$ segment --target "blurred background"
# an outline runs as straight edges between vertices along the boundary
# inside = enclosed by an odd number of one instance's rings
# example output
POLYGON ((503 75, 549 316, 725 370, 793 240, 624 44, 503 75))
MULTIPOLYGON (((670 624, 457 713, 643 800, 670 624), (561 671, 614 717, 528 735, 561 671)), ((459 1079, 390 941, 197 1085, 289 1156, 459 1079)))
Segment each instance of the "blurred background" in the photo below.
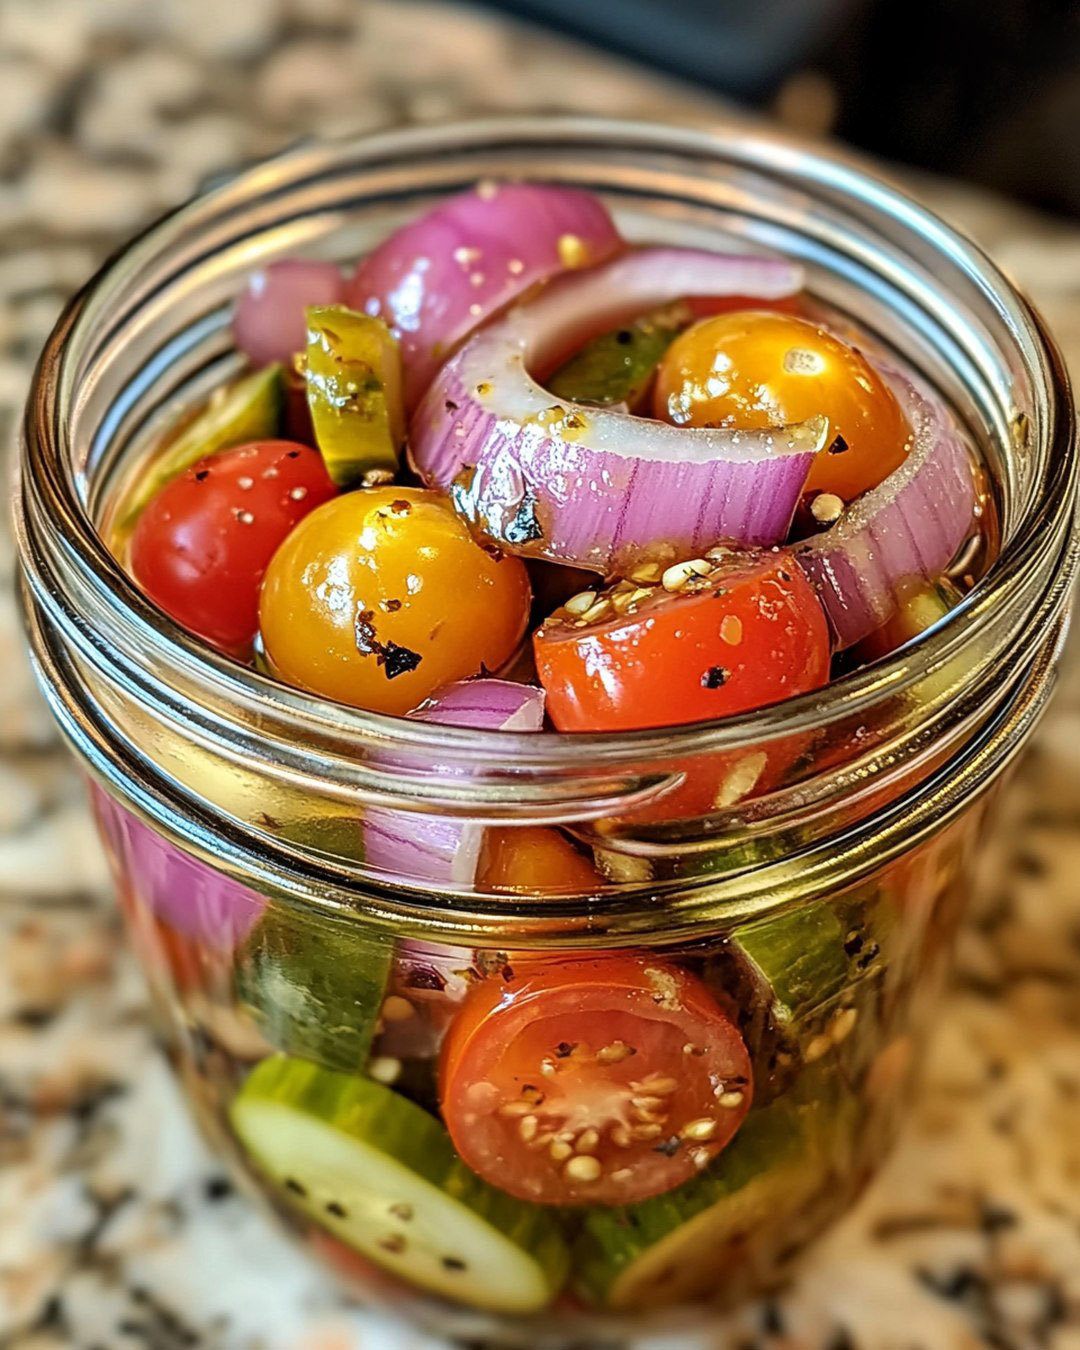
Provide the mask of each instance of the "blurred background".
POLYGON ((630 56, 814 132, 831 132, 855 145, 902 162, 970 178, 1053 209, 1077 213, 1080 204, 1080 6, 1073 0, 819 0, 604 0, 506 0, 494 6, 584 38, 602 48, 630 56))

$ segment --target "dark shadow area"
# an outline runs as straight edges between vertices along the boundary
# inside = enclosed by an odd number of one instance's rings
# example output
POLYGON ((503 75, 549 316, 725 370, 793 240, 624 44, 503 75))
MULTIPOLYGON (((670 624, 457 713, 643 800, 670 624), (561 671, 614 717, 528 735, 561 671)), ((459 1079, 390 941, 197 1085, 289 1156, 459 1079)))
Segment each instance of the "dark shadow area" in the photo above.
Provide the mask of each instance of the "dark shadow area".
POLYGON ((821 0, 768 0, 754 5, 743 0, 485 0, 488 4, 692 81, 812 131, 829 131, 857 146, 898 161, 971 179, 1046 208, 1077 215, 1080 209, 1080 0, 821 0))

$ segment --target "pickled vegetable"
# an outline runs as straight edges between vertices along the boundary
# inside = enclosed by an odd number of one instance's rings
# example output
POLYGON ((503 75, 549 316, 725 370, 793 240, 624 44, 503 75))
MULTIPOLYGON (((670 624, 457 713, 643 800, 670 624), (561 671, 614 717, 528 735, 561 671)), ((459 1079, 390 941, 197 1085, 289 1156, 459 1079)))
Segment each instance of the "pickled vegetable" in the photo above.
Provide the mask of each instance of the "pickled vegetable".
POLYGON ((376 1264, 447 1299, 494 1311, 525 1314, 545 1307, 564 1282, 568 1255, 556 1222, 544 1212, 516 1201, 484 1184, 460 1162, 447 1135, 437 1121, 416 1105, 377 1083, 284 1057, 265 1060, 254 1070, 230 1108, 231 1124, 251 1156, 293 1207, 376 1264))
POLYGON ((401 362, 397 344, 383 320, 339 306, 314 306, 307 310, 308 336, 305 360, 307 395, 316 442, 332 480, 341 487, 366 486, 390 482, 395 476, 404 433, 401 362))

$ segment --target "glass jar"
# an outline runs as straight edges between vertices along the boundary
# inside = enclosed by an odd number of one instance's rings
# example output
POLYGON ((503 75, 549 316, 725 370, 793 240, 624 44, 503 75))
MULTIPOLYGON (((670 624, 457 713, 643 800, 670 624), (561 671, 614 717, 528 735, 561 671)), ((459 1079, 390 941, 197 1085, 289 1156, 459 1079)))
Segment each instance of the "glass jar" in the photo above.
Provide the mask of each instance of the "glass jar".
POLYGON ((1076 456, 1070 395, 1058 353, 1027 303, 979 251, 906 197, 845 160, 736 125, 706 132, 578 119, 491 120, 301 148, 238 176, 158 223, 115 258, 69 306, 43 353, 27 410, 17 504, 23 604, 37 672, 58 722, 86 772, 131 935, 144 962, 180 1075, 204 1127, 279 1216, 355 1289, 441 1331, 536 1346, 678 1324, 779 1281, 800 1249, 859 1194, 896 1132, 953 934, 971 888, 973 855, 994 789, 1039 717, 1052 687, 1075 563, 1076 456), (376 716, 285 688, 204 648, 149 605, 117 564, 98 531, 122 480, 172 422, 240 368, 229 335, 229 302, 254 266, 281 255, 352 258, 443 194, 508 175, 575 184, 603 195, 629 238, 777 251, 804 261, 812 294, 918 369, 946 398, 980 447, 1001 536, 997 559, 950 616, 912 645, 815 693, 729 721, 604 737, 481 732, 376 716), (508 847, 533 868, 528 886, 432 885, 408 848, 364 850, 373 820, 415 840, 437 828, 452 848, 508 847), (522 1054, 500 1096, 456 1102, 453 1068, 492 1044, 522 1054), (614 1099, 611 1139, 599 1147, 565 1106, 599 1063, 614 1099), (552 1172, 574 1179, 574 1206, 545 1204, 552 1172), (663 1194, 618 1205, 620 1179, 663 1194), (547 869, 543 859, 562 848, 574 865, 547 869), (746 1048, 736 1052, 720 1032, 734 1023, 746 1048))

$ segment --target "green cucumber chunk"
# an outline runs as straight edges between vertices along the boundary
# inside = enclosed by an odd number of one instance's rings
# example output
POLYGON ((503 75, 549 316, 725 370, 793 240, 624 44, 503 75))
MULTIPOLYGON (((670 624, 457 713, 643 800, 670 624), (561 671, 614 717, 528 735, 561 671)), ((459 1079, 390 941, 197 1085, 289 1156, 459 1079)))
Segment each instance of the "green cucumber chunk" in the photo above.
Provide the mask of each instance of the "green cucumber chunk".
POLYGON ((224 389, 187 424, 159 457, 153 461, 126 498, 115 528, 120 536, 128 532, 144 509, 163 487, 200 460, 219 451, 251 442, 273 438, 279 435, 284 402, 284 383, 282 366, 275 364, 248 374, 224 389))
POLYGON ((756 1230, 774 1214, 788 1212, 821 1183, 821 1173, 814 1145, 813 1108, 785 1099, 751 1113, 730 1145, 702 1174, 669 1193, 633 1205, 589 1212, 572 1255, 578 1288, 592 1302, 620 1311, 662 1307, 707 1295, 742 1254, 756 1230))
POLYGON ((249 1009, 265 1038, 278 1049, 335 1070, 363 1073, 378 1025, 392 958, 393 940, 353 920, 335 921, 274 905, 268 907, 238 956, 234 977, 237 996, 249 1009))
POLYGON ((340 487, 370 486, 391 481, 396 473, 405 431, 401 360, 397 343, 383 320, 340 306, 316 306, 306 309, 308 330, 305 363, 307 397, 316 443, 331 478, 340 487))
POLYGON ((258 1064, 232 1103, 231 1125, 256 1164, 282 1191, 290 1203, 351 1248, 406 1281, 451 1300, 490 1311, 522 1314, 544 1309, 560 1289, 568 1270, 568 1253, 554 1216, 492 1189, 459 1161, 446 1130, 424 1110, 376 1082, 327 1070, 296 1059, 273 1057, 258 1064))
POLYGON ((742 926, 735 930, 732 941, 771 992, 775 1013, 780 1021, 790 1025, 808 1011, 827 1003, 844 990, 851 977, 851 961, 845 947, 846 929, 832 904, 823 902, 799 906, 779 915, 742 926))
POLYGON ((670 306, 591 340, 559 368, 547 382, 548 390, 558 398, 596 406, 608 406, 625 402, 632 411, 648 389, 657 365, 677 335, 688 323, 690 316, 683 306, 670 306))

